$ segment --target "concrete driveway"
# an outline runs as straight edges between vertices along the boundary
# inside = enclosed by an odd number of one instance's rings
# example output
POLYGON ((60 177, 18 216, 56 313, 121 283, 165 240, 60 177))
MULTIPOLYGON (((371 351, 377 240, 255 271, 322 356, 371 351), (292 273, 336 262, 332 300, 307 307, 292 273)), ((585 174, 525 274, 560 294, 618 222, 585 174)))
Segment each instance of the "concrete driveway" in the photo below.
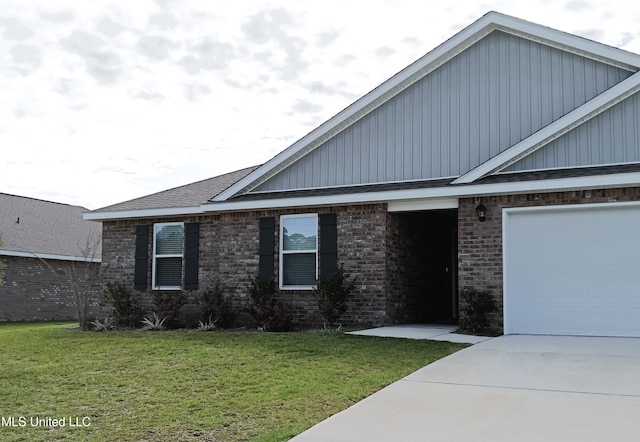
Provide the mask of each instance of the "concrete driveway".
POLYGON ((496 338, 477 344, 427 366, 324 421, 291 440, 296 442, 373 441, 637 441, 640 437, 640 338, 612 338, 510 335, 496 338))

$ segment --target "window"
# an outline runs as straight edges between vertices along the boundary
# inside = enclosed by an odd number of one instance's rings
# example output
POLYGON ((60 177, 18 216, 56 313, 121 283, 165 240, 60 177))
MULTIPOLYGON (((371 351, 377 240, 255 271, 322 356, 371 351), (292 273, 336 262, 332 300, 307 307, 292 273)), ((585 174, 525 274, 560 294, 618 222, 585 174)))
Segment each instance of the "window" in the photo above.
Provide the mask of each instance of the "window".
POLYGON ((153 236, 153 289, 180 289, 182 284, 184 247, 184 224, 180 222, 176 223, 162 223, 154 225, 153 236))
POLYGON ((280 225, 280 288, 289 289, 311 289, 316 285, 318 266, 318 214, 306 214, 304 215, 282 215, 280 225))

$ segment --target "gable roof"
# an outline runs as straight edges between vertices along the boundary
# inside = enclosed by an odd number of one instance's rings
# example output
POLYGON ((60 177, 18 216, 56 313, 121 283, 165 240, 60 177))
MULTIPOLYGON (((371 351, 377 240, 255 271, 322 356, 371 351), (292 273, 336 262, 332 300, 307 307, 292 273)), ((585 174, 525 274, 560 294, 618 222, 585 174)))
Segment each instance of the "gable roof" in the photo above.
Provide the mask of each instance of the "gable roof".
MULTIPOLYGON (((511 171, 511 166, 564 136, 575 133, 577 127, 615 110, 617 104, 630 100, 640 89, 640 56, 583 38, 495 12, 490 12, 394 76, 262 165, 101 209, 85 215, 85 219, 99 220, 270 208, 332 205, 434 199, 436 204, 448 204, 460 197, 521 192, 559 191, 586 188, 640 185, 640 171, 635 168, 608 167, 612 163, 582 164, 583 168, 567 174, 533 174, 511 171), (435 76, 446 76, 442 69, 468 57, 482 58, 492 48, 524 45, 524 49, 509 59, 519 64, 521 53, 538 52, 539 59, 528 59, 522 70, 525 76, 538 75, 537 81, 544 83, 541 72, 533 73, 537 60, 547 59, 551 65, 567 65, 566 70, 548 72, 544 79, 561 77, 561 81, 552 83, 557 90, 544 89, 547 83, 536 86, 545 90, 545 96, 566 95, 565 101, 550 101, 545 105, 554 113, 520 131, 512 131, 511 120, 491 122, 508 128, 498 147, 488 138, 485 152, 467 163, 465 167, 442 169, 432 176, 416 175, 406 178, 344 183, 313 184, 300 187, 283 185, 270 187, 274 180, 282 178, 285 172, 294 180, 307 170, 314 172, 312 159, 332 142, 330 153, 322 157, 320 175, 345 166, 335 153, 346 146, 353 132, 386 107, 406 108, 409 115, 417 109, 404 100, 409 91, 435 76), (591 89, 575 93, 573 81, 581 76, 589 77, 591 89), (502 171, 519 174, 521 179, 484 179, 502 171)), ((397 128, 404 123, 402 116, 386 114, 386 127, 370 133, 361 145, 374 144, 384 131, 405 130, 401 137, 416 137, 416 129, 397 128)), ((385 150, 397 140, 387 136, 386 145, 382 142, 377 148, 384 153, 376 166, 393 170, 394 153, 385 150)), ((512 108, 527 109, 527 103, 515 100, 494 103, 501 116, 512 113, 512 108)), ((500 97, 522 94, 521 90, 508 86, 514 77, 508 77, 504 83, 491 85, 500 97)), ((508 62, 481 74, 492 81, 492 74, 511 70, 508 62)), ((446 160, 451 164, 461 159, 451 154, 446 160)), ((427 100, 426 96, 417 94, 413 101, 427 100)), ((630 141, 640 143, 639 130, 630 141)), ((474 83, 478 91, 488 84, 478 82, 474 83)), ((449 90, 462 96, 452 82, 449 90)), ((402 167, 414 167, 411 157, 402 167)), ((445 151, 457 143, 438 146, 445 151)), ((413 148, 420 150, 422 146, 420 139, 413 148)), ((636 152, 637 160, 630 161, 640 163, 640 152, 636 152)), ((640 109, 639 93, 634 99, 640 109)), ((413 122, 418 125, 418 133, 422 119, 413 122)), ((475 113, 485 109, 477 105, 475 113)), ((485 65, 494 62, 486 57, 485 65)), ((627 124, 637 126, 635 119, 627 124)), ((476 127, 484 127, 478 119, 476 127)), ((442 112, 436 107, 431 113, 442 112)), ((473 71, 467 66, 467 76, 473 71)), ((538 111, 544 107, 537 103, 538 111)), ((516 117, 515 125, 521 124, 516 117)))
POLYGON ((4 243, 0 248, 0 255, 9 256, 18 256, 35 258, 85 261, 90 260, 99 263, 101 254, 101 231, 100 226, 83 220, 83 212, 89 210, 83 207, 0 193, 0 234, 4 243), (92 249, 87 252, 87 246, 92 249))
MULTIPOLYGON (((243 193, 250 191, 291 165, 372 111, 453 58, 489 34, 496 30, 537 42, 632 72, 636 72, 640 67, 640 55, 631 53, 583 38, 495 12, 491 12, 457 34, 351 105, 260 167, 215 197, 211 202, 221 202, 243 193)), ((485 166, 473 175, 467 176, 463 182, 468 182, 489 172, 489 167, 485 166)), ((621 91, 635 84, 633 79, 617 90, 621 91)), ((564 123, 571 124, 571 119, 566 119, 564 123)), ((517 150, 502 158, 515 154, 517 150)))

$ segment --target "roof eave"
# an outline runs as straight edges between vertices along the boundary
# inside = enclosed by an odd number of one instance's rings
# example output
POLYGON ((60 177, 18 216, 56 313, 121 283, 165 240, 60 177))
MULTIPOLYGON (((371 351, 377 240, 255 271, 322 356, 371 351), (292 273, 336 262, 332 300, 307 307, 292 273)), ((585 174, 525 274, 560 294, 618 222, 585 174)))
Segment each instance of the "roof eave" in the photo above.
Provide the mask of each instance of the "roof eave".
POLYGON ((83 219, 91 221, 107 221, 123 219, 148 218, 153 217, 167 217, 203 214, 202 207, 201 205, 196 207, 166 208, 143 209, 135 210, 109 211, 95 212, 88 212, 83 214, 83 219))
POLYGON ((393 201, 439 198, 458 198, 493 195, 525 193, 547 192, 618 187, 640 186, 640 172, 595 175, 540 180, 516 181, 512 182, 459 185, 450 185, 439 187, 429 188, 343 194, 330 196, 296 197, 242 201, 235 202, 231 201, 208 204, 202 206, 203 212, 207 213, 250 210, 274 209, 300 207, 313 207, 354 204, 387 203, 393 201))
POLYGON ((92 257, 74 256, 54 254, 44 253, 34 253, 18 251, 8 250, 0 250, 0 256, 19 257, 32 258, 46 260, 59 260, 66 261, 83 262, 100 263, 102 258, 96 257, 92 257))

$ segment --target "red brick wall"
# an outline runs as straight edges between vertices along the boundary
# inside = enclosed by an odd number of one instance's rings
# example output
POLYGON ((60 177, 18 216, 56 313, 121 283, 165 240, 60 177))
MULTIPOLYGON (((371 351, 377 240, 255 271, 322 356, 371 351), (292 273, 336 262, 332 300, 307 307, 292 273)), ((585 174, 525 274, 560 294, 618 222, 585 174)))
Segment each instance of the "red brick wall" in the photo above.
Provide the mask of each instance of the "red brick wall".
MULTIPOLYGON (((199 291, 206 290, 209 279, 217 278, 223 283, 237 310, 250 305, 247 290, 251 280, 258 272, 259 218, 270 216, 276 217, 276 229, 275 271, 278 275, 279 215, 302 213, 337 213, 338 261, 344 264, 347 271, 358 278, 358 287, 349 304, 349 310, 343 319, 343 324, 383 324, 387 321, 386 288, 386 206, 381 204, 359 206, 237 212, 200 216, 113 221, 103 222, 103 265, 106 281, 117 281, 133 292, 135 242, 135 225, 172 221, 200 222, 199 291)), ((322 323, 312 291, 299 291, 283 290, 278 296, 288 304, 297 326, 316 326, 322 323)), ((150 272, 151 260, 149 260, 149 289, 145 292, 134 291, 146 310, 151 310, 152 297, 150 272)), ((191 305, 196 302, 198 293, 188 293, 191 305)), ((148 256, 152 254, 152 240, 150 235, 148 256)))
MULTIPOLYGON (((493 196, 479 198, 465 198, 459 200, 458 224, 459 290, 467 287, 491 291, 500 309, 492 318, 493 329, 497 332, 503 332, 503 272, 502 249, 502 208, 556 205, 600 203, 611 201, 634 201, 640 199, 640 187, 616 189, 603 189, 579 191, 493 196), (479 222, 475 210, 479 200, 487 209, 485 222, 479 222)), ((460 312, 465 308, 461 299, 460 312)))

